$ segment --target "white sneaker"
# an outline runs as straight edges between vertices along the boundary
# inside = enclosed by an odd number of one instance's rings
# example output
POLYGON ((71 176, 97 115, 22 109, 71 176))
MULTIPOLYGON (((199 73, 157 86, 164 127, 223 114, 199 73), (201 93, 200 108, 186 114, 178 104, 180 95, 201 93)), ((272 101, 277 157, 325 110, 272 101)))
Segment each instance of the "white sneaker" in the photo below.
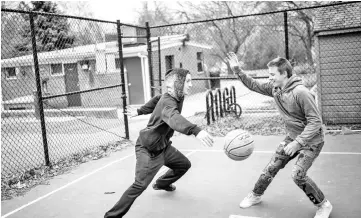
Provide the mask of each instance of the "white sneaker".
POLYGON ((243 208, 247 208, 253 205, 257 204, 261 202, 261 196, 257 196, 252 192, 248 194, 247 197, 246 196, 240 204, 240 207, 243 208))
POLYGON ((315 216, 314 218, 328 218, 331 212, 333 207, 332 206, 331 204, 327 199, 323 204, 319 206, 315 216))

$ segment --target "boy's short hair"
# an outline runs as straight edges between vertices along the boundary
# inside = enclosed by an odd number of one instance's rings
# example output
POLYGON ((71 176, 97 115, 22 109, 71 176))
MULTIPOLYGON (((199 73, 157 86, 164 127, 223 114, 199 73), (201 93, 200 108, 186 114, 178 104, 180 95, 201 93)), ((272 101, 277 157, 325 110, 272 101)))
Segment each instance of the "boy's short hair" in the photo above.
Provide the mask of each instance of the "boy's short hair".
POLYGON ((278 57, 274 59, 267 64, 267 67, 277 67, 277 68, 280 73, 280 74, 284 74, 284 72, 287 72, 287 77, 289 78, 293 75, 292 70, 292 66, 290 62, 285 58, 279 57, 278 57))

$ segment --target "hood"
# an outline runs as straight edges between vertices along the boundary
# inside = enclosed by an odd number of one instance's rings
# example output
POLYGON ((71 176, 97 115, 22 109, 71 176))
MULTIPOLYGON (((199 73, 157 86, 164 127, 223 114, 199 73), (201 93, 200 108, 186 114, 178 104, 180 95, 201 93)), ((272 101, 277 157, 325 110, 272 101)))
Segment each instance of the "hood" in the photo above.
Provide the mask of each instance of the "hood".
POLYGON ((303 85, 303 82, 301 78, 296 75, 292 75, 289 79, 285 86, 283 90, 280 91, 281 90, 279 89, 280 93, 284 93, 288 92, 292 90, 297 86, 299 85, 303 85))
POLYGON ((171 77, 174 76, 173 89, 173 93, 169 93, 178 100, 181 100, 184 96, 183 90, 186 77, 190 72, 187 70, 179 68, 175 68, 166 72, 165 77, 166 79, 171 77))

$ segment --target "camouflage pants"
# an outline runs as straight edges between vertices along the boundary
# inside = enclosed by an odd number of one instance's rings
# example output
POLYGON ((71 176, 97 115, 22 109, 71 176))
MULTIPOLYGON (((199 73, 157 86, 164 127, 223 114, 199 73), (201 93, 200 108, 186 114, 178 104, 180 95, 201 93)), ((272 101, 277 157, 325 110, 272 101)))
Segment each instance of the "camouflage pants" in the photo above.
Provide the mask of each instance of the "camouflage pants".
POLYGON ((324 195, 322 192, 314 182, 314 181, 307 176, 307 171, 312 165, 314 161, 318 156, 322 149, 324 142, 313 146, 309 146, 305 149, 299 151, 292 157, 285 154, 283 148, 289 143, 293 141, 291 138, 287 137, 283 142, 281 142, 271 160, 265 168, 257 181, 253 190, 253 193, 257 195, 263 195, 265 191, 276 175, 280 169, 284 168, 288 162, 298 156, 298 158, 293 168, 292 173, 292 177, 297 186, 301 188, 311 201, 316 205, 322 204, 325 199, 324 195))

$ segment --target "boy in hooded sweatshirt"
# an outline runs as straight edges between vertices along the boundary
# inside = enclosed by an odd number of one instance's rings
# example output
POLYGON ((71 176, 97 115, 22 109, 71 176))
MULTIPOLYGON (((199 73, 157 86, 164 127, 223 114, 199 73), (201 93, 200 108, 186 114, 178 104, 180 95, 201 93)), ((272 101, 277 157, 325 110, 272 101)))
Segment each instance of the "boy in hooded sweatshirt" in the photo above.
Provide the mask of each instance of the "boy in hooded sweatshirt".
POLYGON ((146 128, 141 130, 135 146, 136 160, 135 181, 124 193, 118 202, 105 214, 104 218, 119 218, 125 215, 135 200, 149 185, 159 170, 164 165, 170 168, 165 174, 158 178, 153 185, 153 189, 158 190, 173 191, 177 188, 173 184, 186 173, 191 166, 189 159, 171 145, 170 139, 175 131, 188 135, 193 135, 201 141, 203 145, 211 147, 213 144, 213 139, 206 131, 202 130, 196 125, 191 123, 180 114, 183 106, 184 96, 189 94, 192 85, 190 71, 183 69, 173 69, 166 72, 165 81, 167 88, 167 92, 162 95, 156 96, 139 109, 128 112, 127 115, 133 116, 152 113, 146 128))
POLYGON ((251 90, 261 94, 273 97, 280 113, 285 122, 287 136, 279 145, 270 161, 261 174, 252 191, 240 204, 240 208, 247 208, 261 202, 261 197, 269 185, 280 169, 284 168, 288 162, 298 156, 298 158, 292 170, 292 177, 297 186, 307 195, 314 205, 318 207, 315 218, 328 218, 332 210, 332 206, 319 188, 312 179, 307 176, 307 172, 320 153, 324 144, 324 135, 322 127, 322 120, 313 95, 303 84, 301 79, 295 75, 292 75, 292 67, 290 63, 287 59, 279 57, 268 63, 270 82, 262 83, 246 75, 240 67, 237 57, 234 53, 230 53, 227 58, 231 68, 238 76, 245 86, 251 90))

